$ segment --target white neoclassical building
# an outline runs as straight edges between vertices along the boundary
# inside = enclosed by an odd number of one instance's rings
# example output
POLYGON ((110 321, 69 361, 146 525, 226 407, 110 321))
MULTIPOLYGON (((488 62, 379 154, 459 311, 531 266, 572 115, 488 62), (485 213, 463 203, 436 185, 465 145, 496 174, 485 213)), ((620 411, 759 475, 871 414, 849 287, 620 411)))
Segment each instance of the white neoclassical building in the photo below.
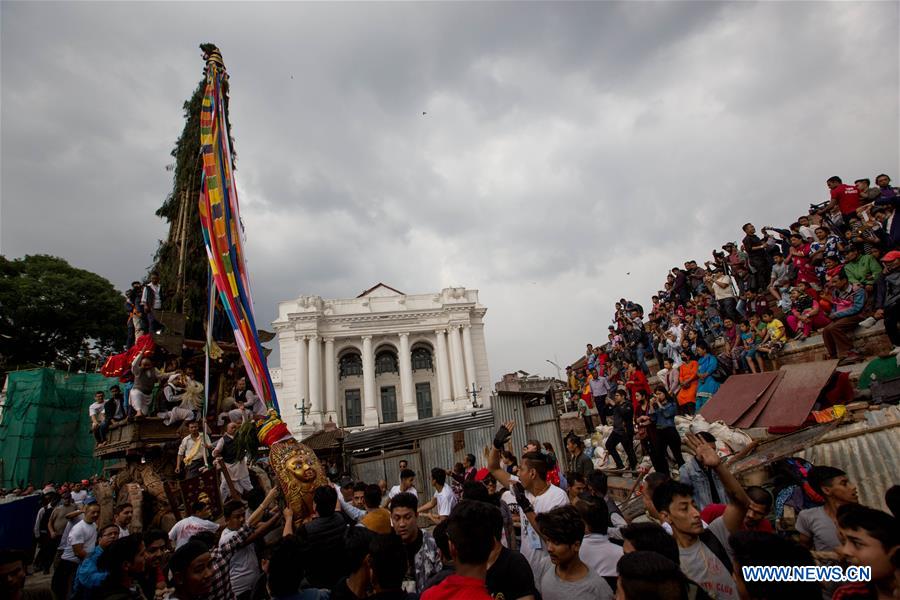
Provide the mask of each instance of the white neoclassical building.
POLYGON ((279 342, 281 367, 272 371, 282 417, 296 435, 308 435, 330 420, 345 428, 374 428, 384 424, 410 421, 473 409, 473 387, 478 405, 489 406, 491 384, 486 351, 483 320, 487 308, 479 304, 477 290, 447 288, 438 293, 407 295, 380 282, 355 298, 326 300, 318 296, 305 296, 279 303, 277 319, 273 323, 279 342), (301 426, 301 406, 306 424, 301 426))

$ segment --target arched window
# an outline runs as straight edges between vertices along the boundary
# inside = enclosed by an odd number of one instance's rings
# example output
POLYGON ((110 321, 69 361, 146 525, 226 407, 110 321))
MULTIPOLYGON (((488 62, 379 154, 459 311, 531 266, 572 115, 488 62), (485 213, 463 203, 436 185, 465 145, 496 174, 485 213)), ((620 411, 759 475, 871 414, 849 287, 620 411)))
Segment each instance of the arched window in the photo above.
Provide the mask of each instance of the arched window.
POLYGON ((361 357, 359 354, 353 353, 348 353, 341 357, 339 364, 339 374, 340 378, 351 376, 361 376, 363 372, 363 367, 361 357))
POLYGON ((433 359, 431 351, 427 348, 420 347, 413 349, 411 356, 412 369, 413 371, 420 370, 433 370, 433 359))
POLYGON ((396 355, 391 350, 384 350, 377 353, 375 359, 375 374, 377 375, 385 373, 398 373, 398 364, 396 355))

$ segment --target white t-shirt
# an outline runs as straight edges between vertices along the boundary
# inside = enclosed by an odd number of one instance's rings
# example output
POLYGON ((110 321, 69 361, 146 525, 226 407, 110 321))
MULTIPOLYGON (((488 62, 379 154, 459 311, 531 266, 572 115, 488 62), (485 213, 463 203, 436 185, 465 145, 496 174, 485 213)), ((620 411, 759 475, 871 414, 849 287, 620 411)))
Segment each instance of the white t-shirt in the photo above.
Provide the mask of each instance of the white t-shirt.
POLYGON ((89 417, 94 418, 99 422, 103 420, 104 410, 104 402, 93 402, 89 407, 89 417))
MULTIPOLYGON (((534 569, 543 557, 548 555, 539 534, 535 531, 521 507, 519 507, 521 530, 521 545, 520 552, 527 559, 534 569)), ((569 504, 569 499, 566 492, 551 483, 544 493, 536 497, 528 491, 524 492, 531 503, 536 515, 548 512, 555 508, 569 504)), ((517 476, 511 476, 511 481, 518 481, 517 476)))
POLYGON ((435 493, 435 497, 437 505, 438 516, 449 516, 451 511, 456 505, 458 501, 449 484, 445 484, 440 492, 435 493))
POLYGON ((688 548, 679 548, 681 569, 684 574, 699 585, 715 600, 739 600, 739 596, 734 579, 722 561, 708 548, 699 540, 688 548))
POLYGON ((173 542, 176 549, 183 545, 194 535, 201 532, 206 531, 216 532, 220 528, 217 524, 196 516, 190 516, 177 522, 169 532, 169 539, 173 542))
POLYGON ((74 554, 73 546, 79 544, 83 545, 83 550, 89 555, 95 549, 97 538, 97 528, 95 523, 90 524, 82 520, 73 526, 68 538, 68 546, 63 553, 61 558, 72 562, 80 563, 81 559, 74 554))
POLYGON ((617 562, 623 555, 623 547, 610 542, 607 535, 589 533, 584 536, 579 552, 579 558, 591 569, 602 577, 610 577, 617 576, 617 562))
POLYGON ((131 534, 127 528, 120 526, 118 526, 119 531, 119 535, 118 538, 120 539, 122 538, 127 537, 131 534))
MULTIPOLYGON (((260 573, 256 551, 253 543, 237 549, 231 557, 229 573, 234 594, 239 595, 252 589, 260 573)), ((220 547, 239 532, 225 527, 220 537, 219 543, 220 547)))
POLYGON ((145 304, 149 303, 149 294, 147 288, 153 291, 153 300, 151 309, 157 310, 161 309, 160 284, 147 283, 142 293, 141 302, 145 304))
MULTIPOLYGON (((400 485, 395 485, 389 490, 388 495, 388 499, 391 499, 398 494, 404 492, 401 492, 400 485)), ((417 497, 418 497, 416 489, 413 487, 408 488, 410 489, 405 490, 405 493, 410 493, 417 497)), ((448 485, 444 487, 449 487, 448 485)))
POLYGON ((86 490, 82 490, 77 492, 72 492, 71 495, 73 502, 77 504, 83 504, 86 499, 88 494, 86 490))

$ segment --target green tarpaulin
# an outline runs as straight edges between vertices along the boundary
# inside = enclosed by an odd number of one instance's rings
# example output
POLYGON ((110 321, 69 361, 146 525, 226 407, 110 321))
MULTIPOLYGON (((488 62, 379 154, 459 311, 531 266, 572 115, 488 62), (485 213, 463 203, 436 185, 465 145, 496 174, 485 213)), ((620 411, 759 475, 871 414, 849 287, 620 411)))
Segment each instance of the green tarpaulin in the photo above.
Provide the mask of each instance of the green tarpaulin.
POLYGON ((93 457, 94 440, 90 430, 88 410, 95 392, 102 391, 108 396, 109 387, 118 381, 95 373, 74 374, 47 368, 8 373, 7 393, 0 417, 0 479, 3 487, 13 488, 32 483, 38 488, 47 482, 75 481, 89 477, 102 471, 102 461, 93 457))

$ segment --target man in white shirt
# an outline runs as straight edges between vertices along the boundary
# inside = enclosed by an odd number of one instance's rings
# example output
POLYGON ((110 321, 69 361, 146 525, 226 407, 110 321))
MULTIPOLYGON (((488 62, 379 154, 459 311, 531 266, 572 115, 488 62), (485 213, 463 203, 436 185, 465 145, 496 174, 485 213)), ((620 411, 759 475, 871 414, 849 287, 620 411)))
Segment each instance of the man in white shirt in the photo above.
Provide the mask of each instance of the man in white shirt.
POLYGON ((177 522, 172 528, 169 533, 169 538, 172 542, 176 550, 190 539, 194 535, 203 531, 207 531, 215 533, 219 530, 219 525, 207 519, 211 516, 209 505, 202 502, 196 502, 191 506, 192 515, 177 522))
POLYGON ((437 516, 430 515, 433 521, 438 523, 447 519, 458 501, 450 485, 446 484, 447 473, 444 469, 438 468, 433 468, 431 472, 432 485, 436 492, 432 499, 419 507, 418 512, 423 515, 437 506, 437 516))
POLYGON ((73 525, 68 535, 67 543, 56 568, 58 572, 54 574, 52 586, 54 591, 65 590, 65 598, 71 589, 77 569, 81 562, 93 552, 97 541, 97 530, 96 521, 100 513, 100 506, 93 502, 85 507, 82 520, 73 525))
MULTIPOLYGON (((232 555, 229 566, 229 574, 232 590, 236 599, 248 598, 261 572, 260 570, 254 542, 265 533, 266 529, 262 527, 255 530, 232 555)), ((227 543, 229 539, 237 535, 240 529, 244 526, 246 519, 246 506, 240 501, 233 500, 226 503, 222 509, 226 520, 226 527, 222 532, 219 541, 220 547, 227 543)))
POLYGON ((94 396, 94 401, 89 407, 89 416, 91 424, 91 430, 97 444, 102 444, 105 440, 104 430, 102 426, 104 419, 104 405, 105 401, 103 391, 97 391, 94 396))
POLYGON ((184 437, 179 447, 176 462, 175 473, 181 473, 183 469, 186 473, 185 478, 188 479, 199 475, 201 470, 206 464, 207 451, 212 447, 210 439, 205 433, 201 434, 199 423, 195 421, 188 422, 188 435, 184 437))
POLYGON ((594 496, 579 498, 575 506, 585 524, 586 530, 579 551, 579 557, 587 566, 610 583, 617 575, 617 564, 623 553, 623 548, 609 541, 607 534, 609 519, 608 510, 604 499, 594 496))
POLYGON ((147 316, 149 331, 154 332, 158 331, 163 327, 156 318, 156 312, 162 310, 160 279, 158 273, 154 272, 150 276, 150 281, 144 287, 141 298, 141 305, 144 312, 147 316))
POLYGON ((500 454, 511 435, 516 422, 510 421, 499 428, 495 436, 487 468, 500 485, 511 489, 516 497, 520 516, 522 541, 520 551, 533 566, 541 562, 542 558, 548 556, 547 550, 540 536, 536 518, 537 514, 549 512, 555 508, 569 504, 568 495, 560 488, 547 482, 548 463, 545 455, 538 452, 528 452, 523 455, 517 477, 507 473, 500 465, 500 454))
POLYGON ((400 484, 393 486, 389 491, 383 506, 386 506, 395 495, 402 493, 410 493, 417 497, 417 492, 414 486, 415 472, 409 469, 404 469, 400 474, 400 484))
POLYGON ((87 490, 83 488, 88 484, 87 480, 83 480, 83 481, 79 483, 77 482, 73 484, 73 488, 71 493, 71 497, 74 503, 80 505, 84 504, 87 498, 88 494, 87 490))
POLYGON ((130 533, 128 528, 133 518, 133 508, 132 504, 126 502, 118 505, 114 508, 114 524, 119 528, 119 538, 127 537, 130 533))

